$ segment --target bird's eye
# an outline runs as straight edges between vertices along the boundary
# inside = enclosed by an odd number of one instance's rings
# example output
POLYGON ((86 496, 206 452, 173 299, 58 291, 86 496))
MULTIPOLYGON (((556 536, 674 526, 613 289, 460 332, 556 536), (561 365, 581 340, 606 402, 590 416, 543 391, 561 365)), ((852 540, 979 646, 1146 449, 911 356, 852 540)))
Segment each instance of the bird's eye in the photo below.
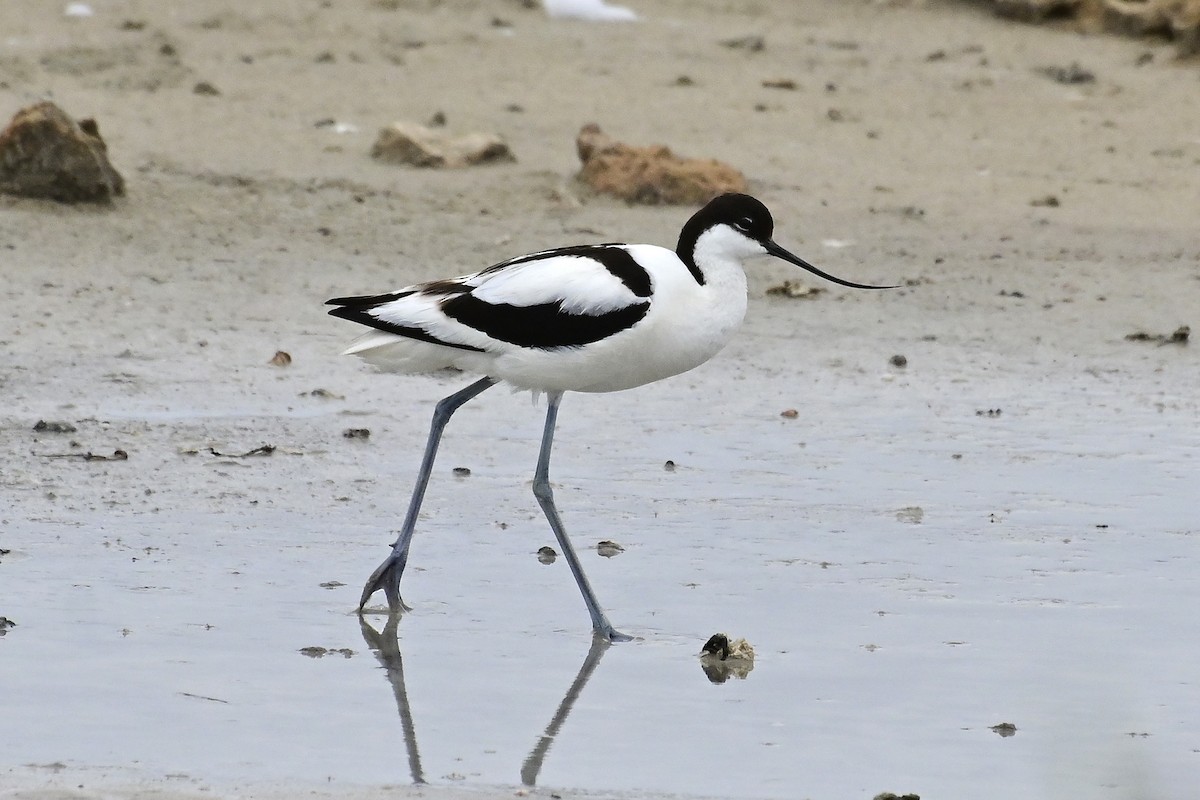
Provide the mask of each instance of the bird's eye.
POLYGON ((753 224, 753 220, 748 217, 743 217, 735 222, 735 226, 739 231, 748 232, 753 224))

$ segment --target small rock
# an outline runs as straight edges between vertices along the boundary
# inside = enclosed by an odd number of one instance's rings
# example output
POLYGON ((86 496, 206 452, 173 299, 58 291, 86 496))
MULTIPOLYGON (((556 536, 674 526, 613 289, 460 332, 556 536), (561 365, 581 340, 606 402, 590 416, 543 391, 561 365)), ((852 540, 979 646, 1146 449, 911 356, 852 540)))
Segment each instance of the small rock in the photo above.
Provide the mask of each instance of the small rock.
POLYGON ((453 475, 456 477, 463 478, 468 477, 472 474, 469 467, 454 467, 452 470, 453 475))
POLYGON ((791 419, 796 419, 799 415, 799 410, 792 408, 783 410, 779 415, 784 418, 791 419))
POLYGON ((52 102, 42 102, 19 111, 0 135, 0 192, 20 196, 51 199, 62 202, 108 202, 124 193, 124 179, 112 166, 108 159, 106 146, 93 119, 74 120, 52 102))
POLYGON ((907 364, 907 358, 901 354, 895 354, 889 360, 889 364, 894 367, 899 368, 904 368, 907 364))
POLYGON ((547 565, 555 562, 557 558, 557 553, 552 547, 544 546, 537 551, 537 557, 540 563, 547 565))
POLYGON ((1031 200, 1029 205, 1036 207, 1060 207, 1060 200, 1055 195, 1047 195, 1042 197, 1031 200))
POLYGON ((297 396, 305 397, 305 396, 328 400, 345 400, 344 396, 327 389, 318 387, 306 392, 302 392, 297 396))
POLYGON ((776 79, 767 79, 760 82, 763 88, 784 90, 793 91, 797 89, 798 85, 793 79, 778 78, 776 79))
POLYGON ((597 192, 612 195, 631 203, 700 205, 725 192, 744 192, 748 190, 745 177, 732 167, 712 159, 687 159, 676 156, 665 146, 637 147, 619 142, 605 135, 595 123, 582 127, 576 141, 577 151, 582 164, 578 179, 597 192))
POLYGON ((992 731, 1005 738, 1013 736, 1017 732, 1017 728, 1013 723, 1004 722, 990 727, 992 731))
POLYGON ((268 362, 268 364, 281 367, 290 365, 292 362, 292 358, 289 353, 279 350, 274 355, 268 362))
POLYGON ((606 558, 611 558, 624 552, 624 548, 616 542, 609 540, 603 540, 598 543, 596 548, 599 555, 606 558))
POLYGON ((211 83, 206 81, 200 81, 194 85, 193 90, 194 94, 205 96, 218 96, 222 93, 211 83))
POLYGON ((896 513, 896 517, 898 521, 909 524, 920 524, 923 520, 924 512, 922 508, 917 506, 912 506, 899 509, 896 513))
POLYGON ((320 646, 307 646, 299 649, 299 652, 304 655, 311 658, 320 658, 325 656, 329 652, 328 649, 320 646))
POLYGON ((369 438, 371 433, 369 429, 365 428, 349 428, 343 431, 343 437, 350 439, 354 439, 365 440, 369 438))
POLYGON ((415 123, 396 122, 381 131, 371 151, 372 157, 383 162, 433 168, 459 168, 488 163, 511 162, 516 160, 508 146, 498 134, 473 133, 460 136, 450 136, 415 123))
POLYGON ((676 463, 672 460, 667 460, 664 464, 664 470, 670 472, 674 472, 677 467, 676 463))
POLYGON ((898 795, 891 792, 884 792, 875 796, 872 800, 920 800, 920 796, 916 794, 907 793, 903 795, 898 795))

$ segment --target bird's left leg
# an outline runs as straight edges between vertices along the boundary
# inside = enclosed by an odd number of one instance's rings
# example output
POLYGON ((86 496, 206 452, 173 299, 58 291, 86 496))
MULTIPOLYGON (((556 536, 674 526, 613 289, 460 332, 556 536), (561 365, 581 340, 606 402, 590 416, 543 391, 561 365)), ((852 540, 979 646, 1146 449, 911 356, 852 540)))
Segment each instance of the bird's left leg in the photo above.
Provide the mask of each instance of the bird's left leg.
POLYGON ((551 527, 582 594, 592 622, 595 635, 610 641, 629 641, 632 637, 615 630, 601 608, 580 563, 579 559, 568 538, 555 504, 549 477, 549 464, 556 424, 558 410, 563 393, 558 391, 548 393, 548 408, 538 462, 533 483, 533 491, 551 527))
POLYGON ((409 609, 404 605, 399 592, 399 583, 407 561, 410 543, 444 428, 455 411, 464 404, 495 384, 497 380, 486 377, 437 402, 426 447, 409 507, 401 532, 389 555, 370 576, 363 590, 358 608, 360 612, 375 591, 383 588, 392 614, 409 609))

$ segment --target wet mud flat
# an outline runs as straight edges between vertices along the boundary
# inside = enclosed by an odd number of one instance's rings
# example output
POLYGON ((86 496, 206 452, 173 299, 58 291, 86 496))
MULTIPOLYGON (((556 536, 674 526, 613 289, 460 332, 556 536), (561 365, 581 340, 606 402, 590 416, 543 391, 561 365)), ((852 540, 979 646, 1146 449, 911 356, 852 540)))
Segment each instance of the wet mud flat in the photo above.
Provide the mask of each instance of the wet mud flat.
MULTIPOLYGON (((694 375, 621 396, 568 398, 557 482, 565 517, 612 619, 639 641, 593 650, 582 605, 563 563, 539 564, 535 550, 553 542, 527 490, 541 419, 526 395, 503 395, 464 409, 446 440, 404 590, 415 610, 388 631, 385 616, 352 614, 361 583, 399 521, 422 435, 422 416, 387 401, 399 386, 423 412, 454 380, 376 377, 338 366, 330 394, 353 394, 280 416, 212 403, 191 413, 121 419, 102 406, 68 435, 7 431, 10 449, 61 450, 64 435, 129 451, 127 461, 26 459, 27 485, 14 487, 32 513, 4 524, 5 615, 17 623, 3 639, 9 778, 19 784, 159 781, 180 792, 282 783, 352 791, 361 785, 532 786, 727 797, 842 796, 896 788, 934 795, 964 792, 996 777, 1032 797, 1064 797, 1085 789, 1176 796, 1194 770, 1193 723, 1200 699, 1188 665, 1195 640, 1195 524, 1189 494, 1196 448, 1173 435, 1196 411, 1131 401, 1126 388, 1081 373, 1064 381, 1051 363, 1023 367, 1019 394, 965 359, 921 372, 917 356, 901 372, 862 350, 802 373, 765 358, 794 307, 766 302, 732 352, 694 375), (716 629, 747 637, 760 653, 753 673, 713 685, 695 655, 716 629), (624 549, 606 560, 594 548, 607 538, 624 549), (348 425, 373 431, 365 442, 343 436, 348 425), (261 440, 275 451, 246 455, 261 440), (804 419, 780 415, 797 404, 804 419)), ((1186 389, 1158 372, 1159 391, 1186 389)))

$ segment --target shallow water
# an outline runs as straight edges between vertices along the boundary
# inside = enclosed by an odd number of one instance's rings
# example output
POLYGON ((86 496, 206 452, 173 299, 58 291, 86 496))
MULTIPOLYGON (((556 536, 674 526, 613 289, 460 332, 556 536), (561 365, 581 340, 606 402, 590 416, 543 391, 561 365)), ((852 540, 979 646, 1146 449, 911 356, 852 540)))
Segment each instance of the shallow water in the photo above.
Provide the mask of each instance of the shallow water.
MULTIPOLYGON (((415 610, 400 621, 398 651, 380 629, 386 616, 351 614, 363 578, 384 554, 404 505, 422 421, 367 418, 380 433, 364 446, 341 442, 255 460, 165 454, 150 509, 116 498, 10 515, 0 532, 3 614, 18 624, 0 640, 1 734, 9 775, 35 773, 49 763, 187 780, 312 784, 536 785, 745 798, 870 796, 882 791, 949 797, 1183 797, 1200 769, 1200 690, 1193 667, 1200 634, 1194 482, 1197 448, 1194 409, 1165 407, 1066 382, 1034 385, 995 417, 963 391, 879 375, 852 410, 848 391, 814 392, 800 419, 784 419, 741 385, 742 372, 716 370, 697 379, 706 406, 687 409, 671 383, 612 398, 567 398, 553 468, 561 508, 596 589, 616 626, 640 639, 591 652, 586 614, 564 562, 540 565, 534 551, 553 541, 528 490, 541 414, 525 398, 495 391, 463 410, 449 431, 403 588, 415 610), (695 655, 717 630, 749 639, 759 656, 749 677, 713 685, 695 655), (593 550, 599 539, 616 539, 626 552, 607 560, 593 550), (305 647, 353 650, 310 657, 305 647), (1000 722, 1017 726, 1013 737, 991 731, 1000 722)), ((320 414, 303 409, 276 423, 274 434, 302 443, 308 426, 346 426, 345 403, 320 414)), ((61 491, 118 468, 63 463, 61 491)), ((179 426, 188 416, 145 424, 179 426)), ((207 406, 194 419, 223 416, 207 406)))

